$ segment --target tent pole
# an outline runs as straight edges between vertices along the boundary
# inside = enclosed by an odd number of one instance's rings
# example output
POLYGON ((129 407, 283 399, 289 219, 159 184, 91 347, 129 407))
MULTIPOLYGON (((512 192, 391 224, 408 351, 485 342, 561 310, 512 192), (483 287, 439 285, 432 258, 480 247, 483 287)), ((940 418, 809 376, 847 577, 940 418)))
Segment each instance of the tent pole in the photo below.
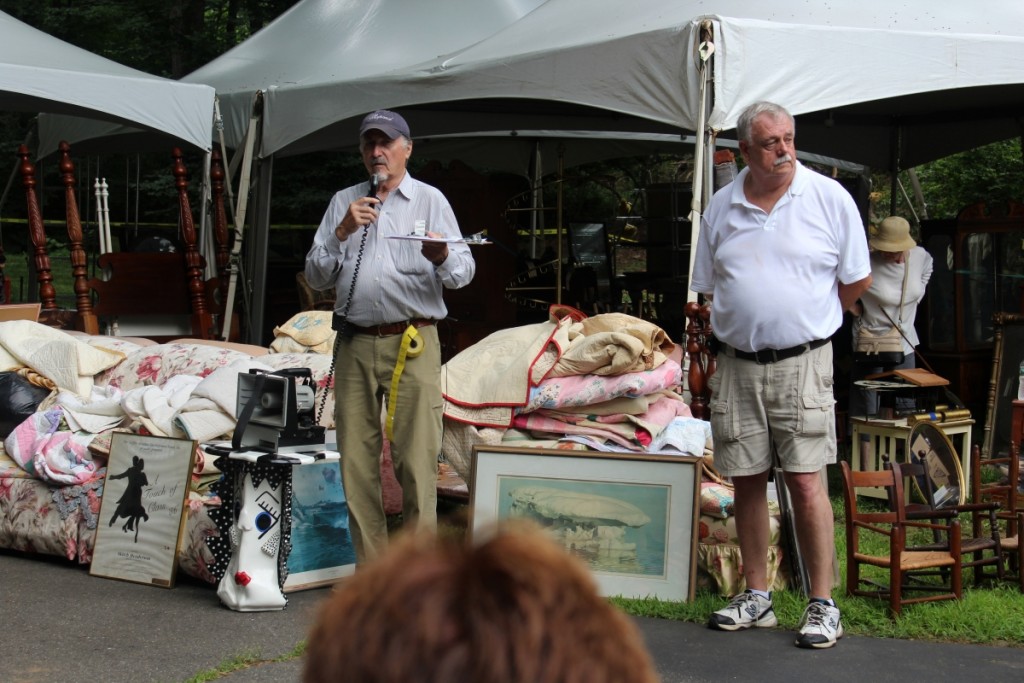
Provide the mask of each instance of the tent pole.
POLYGON ((920 225, 920 219, 914 207, 914 204, 907 192, 902 182, 897 178, 897 185, 901 195, 904 199, 908 206, 908 209, 912 216, 915 224, 920 225))
POLYGON ((557 258, 555 292, 555 304, 562 304, 563 272, 563 236, 564 232, 563 223, 564 165, 564 145, 560 145, 558 155, 558 186, 556 220, 556 252, 557 258))
POLYGON ((235 209, 234 202, 235 202, 231 175, 232 167, 226 146, 223 129, 224 128, 223 119, 219 105, 219 97, 215 97, 214 102, 214 127, 217 131, 219 144, 221 149, 221 154, 224 161, 225 181, 225 186, 228 198, 226 204, 229 210, 229 217, 233 222, 235 209))
POLYGON ((542 163, 540 142, 536 140, 534 151, 531 184, 532 211, 530 213, 530 259, 536 259, 538 254, 537 241, 538 228, 541 222, 539 213, 542 208, 542 163))
POLYGON ((134 211, 134 227, 137 235, 139 227, 139 223, 141 172, 141 156, 137 152, 136 157, 136 162, 135 183, 134 188, 135 192, 134 211))
MULTIPOLYGON (((263 93, 259 90, 254 98, 253 107, 246 135, 242 169, 239 185, 238 206, 233 215, 234 237, 230 258, 230 276, 225 301, 224 323, 221 332, 223 340, 227 340, 230 332, 239 273, 239 257, 242 247, 244 226, 249 196, 250 175, 252 170, 254 148, 262 117, 263 93)), ((256 273, 263 273, 266 268, 258 268, 256 273)), ((254 313, 251 309, 248 311, 251 317, 254 313)), ((253 327, 248 332, 252 333, 253 327)))
POLYGON ((210 177, 212 152, 208 149, 203 156, 203 176, 200 190, 201 200, 199 204, 201 208, 198 240, 200 253, 205 261, 204 279, 209 279, 217 275, 216 264, 212 232, 209 225, 210 208, 212 204, 211 175, 210 177))
POLYGON ((902 143, 902 125, 897 123, 892 130, 890 168, 890 210, 888 216, 896 215, 897 197, 900 189, 898 176, 900 164, 900 151, 902 143))
POLYGON ((705 173, 705 158, 709 157, 709 148, 712 143, 712 137, 707 130, 708 98, 708 82, 710 75, 709 65, 715 50, 712 21, 704 20, 701 24, 698 41, 697 54, 699 59, 698 68, 700 79, 698 115, 691 203, 691 210, 689 216, 691 227, 689 258, 687 277, 687 302, 697 301, 697 293, 690 290, 689 285, 692 275, 701 226, 705 173))
POLYGON ((268 275, 266 267, 269 249, 269 232, 271 228, 270 213, 273 165, 274 155, 261 159, 257 173, 258 181, 256 193, 256 209, 253 219, 251 247, 246 260, 252 274, 242 292, 247 309, 249 322, 249 337, 247 341, 262 346, 268 345, 263 336, 268 275))
POLYGON ((916 169, 912 167, 908 170, 908 174, 912 187, 915 199, 920 207, 920 220, 928 220, 927 209, 927 205, 916 169))

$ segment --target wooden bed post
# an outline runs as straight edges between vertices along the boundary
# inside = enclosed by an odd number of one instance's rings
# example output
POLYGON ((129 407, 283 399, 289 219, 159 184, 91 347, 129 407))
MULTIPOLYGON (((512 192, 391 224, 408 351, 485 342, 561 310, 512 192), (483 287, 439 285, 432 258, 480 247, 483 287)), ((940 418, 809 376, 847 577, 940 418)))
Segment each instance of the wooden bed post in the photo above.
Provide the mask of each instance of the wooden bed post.
POLYGON ((69 242, 74 290, 79 321, 77 328, 91 335, 99 334, 98 320, 92 309, 90 291, 88 284, 87 257, 83 245, 83 235, 75 188, 74 164, 70 156, 70 146, 65 140, 59 144, 60 158, 59 166, 62 182, 65 188, 66 223, 69 242))
POLYGON ((43 311, 56 309, 56 294, 52 282, 51 264, 46 248, 46 234, 36 190, 37 182, 35 174, 35 165, 31 162, 28 147, 23 144, 18 147, 17 156, 21 159, 20 170, 26 194, 28 222, 30 238, 33 246, 34 259, 39 287, 39 298, 43 311))
POLYGON ((214 149, 211 155, 211 189, 213 213, 213 223, 217 277, 220 281, 221 287, 225 286, 230 276, 229 268, 230 254, 228 243, 227 219, 224 200, 225 194, 225 173, 220 150, 214 149))
POLYGON ((716 358, 712 351, 710 342, 713 335, 710 320, 710 308, 708 304, 700 305, 695 302, 688 302, 683 309, 688 321, 686 332, 687 338, 686 349, 689 359, 689 366, 687 378, 688 387, 691 395, 691 411, 695 418, 710 420, 709 404, 711 396, 708 381, 716 370, 716 358))
POLYGON ((202 258, 196 246, 196 234, 190 204, 187 193, 188 180, 181 150, 176 147, 172 149, 173 173, 178 191, 180 222, 185 250, 185 261, 187 284, 192 304, 192 325, 202 339, 212 339, 216 337, 215 323, 212 314, 207 307, 202 258))
POLYGON ((699 305, 695 302, 687 302, 684 308, 684 313, 688 321, 686 329, 686 350, 689 360, 689 366, 687 376, 687 384, 691 397, 690 406, 693 416, 699 419, 708 419, 707 408, 706 381, 704 367, 702 335, 702 329, 699 318, 699 305))
MULTIPOLYGON (((705 369, 705 381, 709 380, 717 371, 717 353, 713 344, 714 331, 712 327, 710 319, 711 311, 711 303, 705 303, 700 307, 699 314, 703 327, 703 336, 702 340, 704 348, 704 352, 707 363, 705 369)), ((711 394, 710 389, 707 389, 707 397, 710 401, 711 394)))

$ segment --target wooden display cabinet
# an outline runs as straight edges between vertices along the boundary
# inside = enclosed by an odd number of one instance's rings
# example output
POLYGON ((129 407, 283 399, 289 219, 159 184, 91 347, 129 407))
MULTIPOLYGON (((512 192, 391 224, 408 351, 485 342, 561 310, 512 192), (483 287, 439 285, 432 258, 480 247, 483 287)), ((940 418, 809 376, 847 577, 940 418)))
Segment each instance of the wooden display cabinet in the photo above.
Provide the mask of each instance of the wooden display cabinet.
POLYGON ((1024 204, 1012 202, 1005 206, 989 208, 984 204, 975 204, 964 209, 955 220, 922 221, 922 244, 934 258, 934 269, 917 321, 921 342, 919 349, 937 374, 950 380, 950 388, 980 422, 985 416, 988 387, 992 372, 994 327, 993 314, 999 312, 1024 312, 1024 204))

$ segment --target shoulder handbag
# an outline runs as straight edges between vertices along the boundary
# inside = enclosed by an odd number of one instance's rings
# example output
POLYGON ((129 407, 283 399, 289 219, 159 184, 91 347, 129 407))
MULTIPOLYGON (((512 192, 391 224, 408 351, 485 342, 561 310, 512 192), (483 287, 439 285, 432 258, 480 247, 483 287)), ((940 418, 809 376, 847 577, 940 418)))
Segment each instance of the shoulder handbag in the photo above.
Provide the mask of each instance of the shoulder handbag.
POLYGON ((854 346, 853 358, 856 362, 878 366, 887 366, 898 365, 904 362, 905 358, 903 347, 903 335, 901 331, 903 304, 906 290, 909 267, 905 261, 904 266, 904 273, 899 310, 899 323, 894 322, 884 309, 881 310, 894 326, 880 334, 875 334, 862 327, 857 336, 854 346))

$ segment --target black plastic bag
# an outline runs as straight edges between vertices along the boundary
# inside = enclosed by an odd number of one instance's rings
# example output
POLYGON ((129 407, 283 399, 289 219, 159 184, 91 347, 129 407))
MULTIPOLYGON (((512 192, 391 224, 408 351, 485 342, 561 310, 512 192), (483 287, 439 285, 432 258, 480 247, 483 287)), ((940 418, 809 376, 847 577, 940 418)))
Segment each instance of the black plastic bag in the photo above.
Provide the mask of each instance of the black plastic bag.
POLYGON ((34 385, 14 372, 0 372, 0 437, 5 438, 22 422, 34 413, 39 405, 51 393, 48 389, 34 385))

